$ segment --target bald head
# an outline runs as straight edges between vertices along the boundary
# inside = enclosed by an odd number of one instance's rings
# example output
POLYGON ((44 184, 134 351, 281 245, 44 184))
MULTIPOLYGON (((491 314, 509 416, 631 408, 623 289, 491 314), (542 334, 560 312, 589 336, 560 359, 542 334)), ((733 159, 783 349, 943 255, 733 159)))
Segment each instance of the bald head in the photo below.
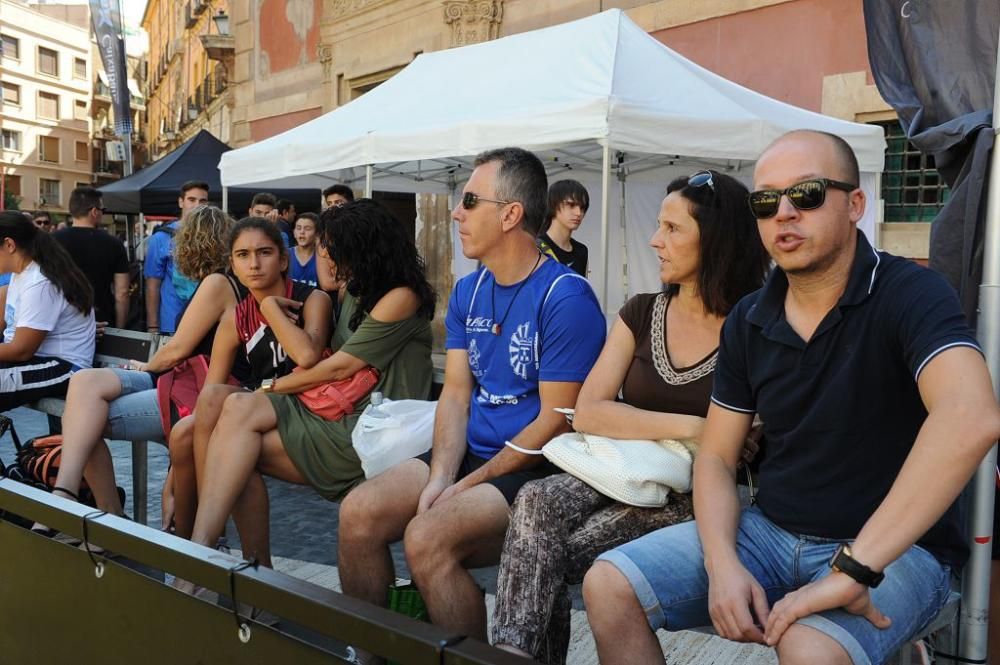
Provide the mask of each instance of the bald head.
POLYGON ((773 141, 761 154, 760 161, 773 150, 791 143, 806 144, 813 144, 830 158, 830 163, 835 172, 827 174, 829 177, 857 185, 860 180, 859 166, 854 151, 844 139, 831 133, 813 130, 794 130, 784 134, 773 141))

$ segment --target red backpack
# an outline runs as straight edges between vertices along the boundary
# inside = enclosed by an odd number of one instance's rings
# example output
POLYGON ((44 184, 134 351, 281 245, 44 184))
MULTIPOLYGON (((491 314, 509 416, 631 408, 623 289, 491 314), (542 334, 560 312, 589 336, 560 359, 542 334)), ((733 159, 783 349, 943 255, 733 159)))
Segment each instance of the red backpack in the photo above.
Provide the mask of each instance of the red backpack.
MULTIPOLYGON (((164 434, 168 440, 173 425, 181 419, 193 413, 200 392, 205 384, 210 360, 204 355, 197 355, 189 358, 158 378, 157 383, 157 397, 164 434)), ((230 376, 228 381, 230 385, 238 386, 236 379, 230 376)))

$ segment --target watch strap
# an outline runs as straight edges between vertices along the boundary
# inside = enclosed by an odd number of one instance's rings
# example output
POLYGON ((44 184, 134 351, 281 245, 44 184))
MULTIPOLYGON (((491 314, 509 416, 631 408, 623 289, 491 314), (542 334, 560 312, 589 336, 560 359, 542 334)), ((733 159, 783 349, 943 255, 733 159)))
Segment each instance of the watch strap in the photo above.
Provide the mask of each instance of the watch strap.
POLYGON ((844 573, 859 583, 875 589, 884 579, 884 573, 877 573, 867 566, 854 559, 848 545, 842 543, 830 560, 830 567, 834 570, 844 573))

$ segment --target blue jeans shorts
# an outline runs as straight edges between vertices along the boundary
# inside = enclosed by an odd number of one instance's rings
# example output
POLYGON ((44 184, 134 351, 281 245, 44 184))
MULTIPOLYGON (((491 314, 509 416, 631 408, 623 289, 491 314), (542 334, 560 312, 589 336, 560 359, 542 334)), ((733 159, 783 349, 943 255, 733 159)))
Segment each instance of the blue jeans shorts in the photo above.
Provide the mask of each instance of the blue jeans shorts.
POLYGON ((108 426, 104 432, 109 439, 129 441, 144 440, 166 443, 153 379, 148 372, 115 368, 110 371, 114 371, 119 380, 122 388, 120 395, 109 404, 108 426))
MULTIPOLYGON (((950 592, 950 568, 938 562, 928 551, 914 545, 885 569, 885 580, 871 593, 874 604, 893 621, 886 630, 878 629, 865 619, 842 610, 830 610, 802 618, 798 622, 820 631, 838 642, 850 656, 855 665, 881 664, 914 635, 927 626, 943 606, 950 592)), ((704 558, 695 522, 688 522, 658 530, 597 557, 614 565, 630 582, 653 630, 664 628, 676 630, 712 625, 708 609, 708 578, 704 565, 704 558)), ((788 593, 830 574, 828 563, 841 541, 800 535, 783 530, 765 517, 756 506, 743 510, 737 533, 737 553, 742 563, 764 589, 771 607, 788 593)))

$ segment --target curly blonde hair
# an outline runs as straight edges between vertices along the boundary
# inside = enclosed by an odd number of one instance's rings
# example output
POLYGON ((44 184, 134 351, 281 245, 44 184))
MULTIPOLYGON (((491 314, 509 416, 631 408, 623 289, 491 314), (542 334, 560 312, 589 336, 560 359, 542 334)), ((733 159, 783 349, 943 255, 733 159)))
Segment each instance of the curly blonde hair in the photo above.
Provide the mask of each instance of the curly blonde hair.
POLYGON ((175 238, 173 254, 176 266, 182 274, 195 281, 200 281, 210 274, 221 271, 229 266, 229 249, 226 241, 234 221, 230 216, 217 207, 210 205, 201 205, 189 212, 175 238))

